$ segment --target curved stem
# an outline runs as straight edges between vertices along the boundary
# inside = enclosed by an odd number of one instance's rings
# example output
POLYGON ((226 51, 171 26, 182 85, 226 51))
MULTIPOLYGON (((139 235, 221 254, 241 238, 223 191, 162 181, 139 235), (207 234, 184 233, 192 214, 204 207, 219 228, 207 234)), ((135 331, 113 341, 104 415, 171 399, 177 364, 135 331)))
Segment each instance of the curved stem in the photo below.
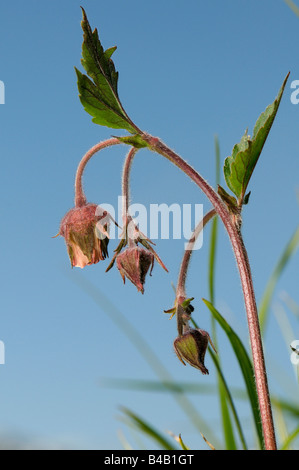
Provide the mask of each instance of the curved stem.
POLYGON ((122 196, 123 200, 122 201, 123 205, 122 210, 123 220, 123 224, 125 225, 127 217, 129 205, 130 195, 130 191, 129 187, 130 183, 130 175, 133 159, 137 151, 137 148, 132 147, 129 152, 125 159, 123 168, 122 179, 122 196))
POLYGON ((178 306, 176 313, 177 317, 177 327, 179 336, 181 336, 185 329, 186 323, 184 319, 185 311, 179 307, 186 298, 186 286, 185 288, 187 274, 194 245, 198 237, 205 226, 209 221, 216 213, 215 209, 211 209, 203 218, 197 225, 191 236, 186 249, 182 260, 179 274, 178 279, 176 291, 176 303, 178 306))
MULTIPOLYGON (((130 174, 133 160, 136 153, 138 149, 133 147, 132 147, 126 157, 123 168, 122 181, 122 210, 123 224, 124 230, 127 234, 129 238, 129 246, 134 245, 133 240, 131 236, 130 229, 129 216, 128 212, 130 196, 130 174)), ((135 231, 135 226, 133 223, 132 226, 133 234, 135 231)))
POLYGON ((176 291, 176 297, 179 304, 186 298, 186 290, 185 286, 187 273, 189 266, 191 257, 193 250, 194 245, 198 237, 205 226, 217 213, 215 209, 211 209, 203 218, 197 225, 189 241, 182 260, 179 274, 178 279, 176 291))
POLYGON ((116 145, 122 143, 116 138, 111 138, 97 144, 90 149, 82 158, 78 166, 75 179, 75 207, 79 207, 83 206, 87 202, 83 188, 82 181, 82 176, 86 165, 93 155, 99 151, 109 146, 116 145))
POLYGON ((211 186, 184 160, 177 154, 168 147, 159 139, 145 133, 141 136, 147 143, 150 149, 158 153, 167 158, 189 176, 200 188, 205 194, 213 205, 225 226, 233 248, 237 263, 241 280, 246 310, 251 346, 256 385, 259 402, 261 419, 264 437, 264 445, 267 450, 276 450, 276 441, 269 392, 261 337, 259 321, 252 278, 247 252, 245 248, 240 229, 234 224, 228 211, 221 199, 211 186))

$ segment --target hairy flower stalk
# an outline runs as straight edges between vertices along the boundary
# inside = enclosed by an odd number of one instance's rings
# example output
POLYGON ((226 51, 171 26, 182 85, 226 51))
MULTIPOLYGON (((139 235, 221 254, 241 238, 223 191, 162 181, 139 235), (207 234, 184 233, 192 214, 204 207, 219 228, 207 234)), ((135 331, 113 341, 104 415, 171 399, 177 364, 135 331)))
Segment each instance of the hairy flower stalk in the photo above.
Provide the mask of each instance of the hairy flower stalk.
POLYGON ((203 229, 206 225, 217 213, 215 209, 211 209, 203 218, 197 225, 194 231, 191 236, 186 249, 182 260, 179 274, 178 279, 176 291, 176 297, 178 302, 181 303, 186 297, 186 290, 185 286, 187 273, 194 245, 198 237, 203 229))
POLYGON ((122 143, 116 138, 112 138, 101 142, 92 147, 83 157, 80 162, 77 169, 75 180, 75 207, 79 207, 87 203, 83 188, 82 179, 83 173, 88 162, 93 156, 94 154, 107 147, 122 143))
POLYGON ((109 265, 106 271, 110 270, 115 262, 124 282, 126 278, 130 280, 143 295, 144 292, 144 285, 146 276, 149 270, 151 275, 155 259, 167 271, 165 266, 153 248, 153 242, 146 237, 139 229, 129 213, 130 187, 130 173, 133 159, 138 149, 133 146, 128 153, 124 163, 122 179, 122 199, 123 205, 122 209, 123 225, 123 230, 121 240, 109 265), (143 245, 142 248, 139 244, 143 245))
POLYGON ((249 331, 257 391, 260 409, 260 413, 263 431, 265 449, 270 450, 276 450, 276 443, 272 412, 264 358, 258 314, 251 272, 247 253, 239 226, 234 223, 230 214, 227 208, 219 196, 214 190, 189 164, 157 138, 145 133, 141 136, 152 150, 168 159, 188 175, 200 188, 205 194, 213 205, 215 210, 221 219, 228 233, 236 259, 241 281, 245 304, 249 331))
POLYGON ((75 207, 68 211, 62 220, 60 225, 60 229, 58 235, 64 236, 72 267, 78 267, 83 268, 88 265, 95 264, 104 259, 108 256, 109 230, 110 219, 115 223, 109 213, 95 204, 88 203, 83 190, 82 181, 82 176, 87 163, 95 153, 106 147, 120 143, 118 139, 114 138, 99 143, 90 149, 83 157, 79 164, 76 175, 75 184, 75 207))
MULTIPOLYGON (((181 305, 186 299, 186 278, 188 270, 193 249, 197 239, 203 229, 210 220, 216 215, 216 209, 211 209, 203 218, 197 225, 191 236, 186 249, 182 260, 176 288, 176 305, 181 305)), ((179 335, 184 329, 184 318, 182 318, 182 313, 184 310, 178 308, 176 309, 177 323, 177 327, 179 335)))
MULTIPOLYGON (((286 77, 275 100, 260 116, 255 125, 252 138, 248 136, 246 131, 239 144, 235 145, 231 156, 226 159, 224 165, 224 174, 228 187, 238 197, 230 196, 222 187, 218 188, 219 194, 184 160, 167 146, 159 139, 141 131, 128 116, 121 103, 118 94, 118 75, 111 57, 117 47, 104 50, 100 41, 97 30, 92 31, 83 8, 83 18, 81 25, 83 30, 82 63, 87 76, 76 69, 80 99, 86 111, 93 116, 93 121, 98 124, 114 128, 127 130, 131 135, 110 140, 108 146, 123 142, 139 148, 146 147, 170 160, 189 176, 207 196, 224 225, 226 229, 235 254, 241 280, 248 322, 256 384, 259 402, 266 449, 276 449, 275 437, 259 323, 258 315, 250 267, 241 232, 241 210, 243 205, 247 203, 250 193, 246 192, 251 175, 255 167, 276 115, 289 74, 286 77), (244 166, 244 158, 248 165, 244 166)), ((125 209, 124 236, 108 269, 113 265, 115 259, 123 248, 129 243, 129 249, 141 244, 160 261, 150 245, 150 240, 143 238, 125 209), (128 241, 128 225, 131 221, 133 229, 128 241)), ((84 206, 86 201, 82 188, 80 169, 79 168, 76 180, 76 207, 84 206)), ((125 263, 131 273, 132 258, 140 271, 140 258, 128 256, 125 263)), ((190 339, 187 349, 183 349, 193 353, 197 348, 190 339)), ((83 169, 90 156, 86 154, 86 159, 82 163, 83 169)), ((133 150, 130 159, 137 151, 133 150)))

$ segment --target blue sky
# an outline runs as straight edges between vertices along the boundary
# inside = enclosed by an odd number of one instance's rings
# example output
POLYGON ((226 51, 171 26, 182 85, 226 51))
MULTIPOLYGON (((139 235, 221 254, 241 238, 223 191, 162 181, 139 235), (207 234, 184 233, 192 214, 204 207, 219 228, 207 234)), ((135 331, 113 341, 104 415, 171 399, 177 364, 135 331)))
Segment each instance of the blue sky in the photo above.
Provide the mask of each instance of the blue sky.
MULTIPOLYGON (((81 156, 94 144, 111 136, 115 131, 92 123, 79 102, 74 67, 80 67, 82 35, 80 4, 85 8, 92 27, 97 27, 104 47, 119 46, 113 57, 119 76, 119 94, 126 111, 139 127, 160 138, 184 157, 213 185, 215 180, 214 136, 218 134, 222 162, 248 127, 250 135, 258 116, 275 97, 287 73, 291 72, 278 114, 249 187, 252 192, 249 205, 244 208, 244 237, 250 258, 258 302, 280 253, 298 225, 298 146, 299 105, 291 104, 291 81, 299 79, 298 44, 299 20, 282 0, 222 1, 162 1, 140 2, 69 1, 12 1, 2 5, 0 21, 0 79, 5 85, 5 105, 0 105, 2 180, 1 188, 2 246, 0 339, 5 343, 6 364, 1 366, 0 434, 34 447, 117 449, 122 447, 118 434, 120 429, 135 449, 141 443, 118 418, 120 405, 128 407, 160 429, 182 434, 191 448, 206 447, 172 396, 165 394, 114 389, 102 386, 104 378, 157 379, 153 371, 120 328, 112 313, 121 312, 161 359, 170 374, 178 381, 214 385, 217 375, 208 356, 209 377, 181 365, 173 353, 172 342, 176 334, 175 321, 170 323, 162 311, 173 306, 173 291, 183 250, 182 240, 157 240, 157 250, 170 271, 168 275, 157 265, 146 283, 144 297, 129 282, 124 286, 116 268, 105 275, 106 263, 71 271, 63 238, 51 239, 58 231, 61 218, 73 204, 74 175, 81 156), (91 282, 101 299, 101 307, 86 291, 91 282), (112 303, 110 314, 103 306, 106 298, 112 303)), ((152 203, 204 204, 205 212, 210 207, 203 194, 167 161, 146 151, 139 151, 132 169, 132 201, 148 205, 152 203)), ((217 255, 216 306, 248 345, 247 324, 236 266, 227 237, 221 227, 217 255)), ((116 204, 120 191, 121 168, 127 147, 117 146, 94 158, 87 167, 83 181, 90 202, 116 204)), ((274 304, 265 341, 271 391, 292 399, 297 391, 288 349, 274 315, 274 304)), ((210 315, 200 299, 208 296, 207 273, 209 229, 202 249, 195 253, 187 283, 188 295, 195 297, 195 318, 203 329, 210 330, 210 315)), ((188 397, 211 428, 219 428, 219 410, 216 395, 203 394, 188 397)), ((298 252, 280 279, 275 301, 281 306, 280 295, 284 290, 298 302, 298 252)), ((240 373, 227 340, 219 333, 223 368, 232 386, 241 386, 240 373)), ((299 339, 298 324, 286 309, 295 337, 299 339)), ((249 426, 247 405, 239 402, 240 414, 249 426)), ((111 241, 110 254, 116 246, 111 241)))

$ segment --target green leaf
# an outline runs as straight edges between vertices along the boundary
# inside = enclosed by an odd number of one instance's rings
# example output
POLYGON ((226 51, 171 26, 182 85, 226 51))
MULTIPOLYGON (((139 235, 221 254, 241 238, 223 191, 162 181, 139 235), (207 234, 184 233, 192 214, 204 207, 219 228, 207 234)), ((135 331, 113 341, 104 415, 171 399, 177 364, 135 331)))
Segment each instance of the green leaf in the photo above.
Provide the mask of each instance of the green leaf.
POLYGON ((282 445, 280 449, 281 450, 287 450, 290 446, 291 444, 299 434, 299 425, 287 438, 282 445))
POLYGON ((239 143, 235 145, 232 151, 232 155, 226 158, 224 164, 224 174, 226 182, 231 191, 237 196, 239 205, 241 206, 251 177, 260 155, 272 125, 276 115, 282 96, 289 74, 288 74, 285 79, 279 92, 274 102, 266 108, 266 109, 259 117, 254 127, 252 139, 247 133, 247 129, 245 132, 239 143))
POLYGON ((218 311, 208 300, 202 299, 214 317, 225 332, 231 344, 234 351, 242 372, 250 402, 255 425, 261 448, 263 448, 263 436, 259 411, 259 406, 254 377, 254 373, 252 364, 247 352, 240 339, 238 336, 218 311))
POLYGON ((190 450, 190 448, 186 446, 186 445, 182 439, 181 434, 178 437, 178 441, 180 445, 183 450, 190 450))
MULTIPOLYGON (((93 299, 103 314, 106 314, 110 321, 114 322, 119 329, 132 344, 140 355, 145 361, 159 379, 162 384, 171 382, 173 380, 167 368, 163 363, 161 358, 147 342, 146 338, 142 334, 130 320, 126 313, 122 313, 106 295, 105 293, 79 273, 75 273, 71 278, 72 282, 75 282, 79 288, 83 290, 91 299, 93 299)), ((182 410, 193 425, 199 430, 204 429, 206 434, 207 432, 217 447, 220 445, 217 438, 209 424, 201 417, 197 408, 185 393, 183 389, 173 390, 169 389, 175 401, 182 410)))
POLYGON ((105 52, 102 46, 96 29, 92 32, 84 9, 82 7, 83 17, 81 24, 83 31, 82 58, 81 62, 89 78, 76 69, 78 81, 78 88, 81 102, 87 112, 93 116, 94 123, 117 129, 125 129, 131 133, 141 132, 139 130, 130 119, 124 110, 119 99, 117 87, 118 79, 118 75, 111 57, 117 47, 108 48, 105 52))
POLYGON ((138 134, 134 134, 136 135, 121 137, 115 136, 117 139, 123 143, 130 145, 139 149, 140 148, 144 148, 148 146, 148 143, 142 139, 142 137, 138 134))
MULTIPOLYGON (((227 405, 229 405, 231 409, 243 448, 243 449, 247 449, 244 434, 241 425, 234 403, 230 390, 228 386, 221 368, 219 355, 214 352, 209 346, 208 350, 211 356, 217 371, 218 386, 218 390, 217 390, 220 401, 222 416, 223 428, 226 445, 226 448, 231 450, 236 449, 236 446, 231 419, 227 405)), ((196 329, 198 325, 192 317, 191 321, 196 329)))
MULTIPOLYGON (((216 217, 212 220, 212 225, 210 239, 209 255, 208 274, 208 278, 209 292, 210 300, 212 304, 214 303, 215 287, 215 275, 216 253, 217 249, 218 227, 218 218, 216 217)), ((216 185, 218 186, 220 183, 220 150, 219 141, 217 135, 214 138, 215 151, 216 175, 216 185)), ((213 340, 217 348, 216 333, 214 326, 214 320, 212 318, 213 340)))

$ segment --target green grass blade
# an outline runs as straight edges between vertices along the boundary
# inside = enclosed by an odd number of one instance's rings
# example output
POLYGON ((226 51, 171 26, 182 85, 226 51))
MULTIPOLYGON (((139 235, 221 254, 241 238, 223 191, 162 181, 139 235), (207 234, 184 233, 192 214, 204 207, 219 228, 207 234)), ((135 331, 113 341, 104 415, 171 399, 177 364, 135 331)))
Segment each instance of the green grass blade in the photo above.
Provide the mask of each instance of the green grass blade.
POLYGON ((181 394, 181 393, 204 394, 209 395, 216 394, 217 390, 215 385, 198 383, 183 383, 172 381, 168 381, 164 380, 163 382, 155 380, 133 379, 104 378, 103 378, 100 381, 100 386, 112 388, 143 391, 149 393, 147 392, 152 392, 163 393, 168 392, 181 394))
MULTIPOLYGON (((128 319, 129 315, 124 315, 102 291, 96 287, 81 274, 73 271, 71 275, 68 274, 72 281, 88 294, 108 317, 122 332, 134 346, 138 352, 144 359, 151 368, 161 382, 161 383, 173 381, 173 378, 156 354, 141 334, 128 319)), ((180 408, 181 408, 195 428, 201 432, 204 431, 215 444, 219 448, 220 444, 212 429, 207 422, 203 419, 198 410, 184 393, 183 390, 179 392, 173 392, 172 396, 180 408)))
MULTIPOLYGON (((211 228, 210 244, 209 253, 208 275, 209 297, 212 304, 214 304, 215 298, 215 271, 216 253, 218 233, 218 218, 214 217, 211 228)), ((214 139, 215 150, 216 182, 216 187, 220 182, 220 154, 219 141, 216 135, 214 139)), ((216 338, 213 337, 214 344, 216 345, 216 338)))
POLYGON ((289 260, 295 252, 299 245, 299 225, 283 251, 266 286, 262 299, 260 303, 259 311, 260 325, 262 334, 264 334, 269 310, 275 289, 278 281, 289 260))
POLYGON ((299 434, 299 425, 288 437, 282 445, 280 450, 287 450, 292 442, 299 434))
POLYGON ((292 312, 297 319, 299 319, 299 306, 295 301, 287 292, 283 292, 280 296, 281 299, 289 310, 292 312))
POLYGON ((212 304, 214 304, 215 296, 215 270, 216 252, 218 232, 218 218, 216 217, 215 216, 211 223, 210 248, 209 246, 209 265, 208 274, 209 294, 210 300, 212 304))
POLYGON ((190 448, 186 446, 186 445, 182 439, 181 435, 179 435, 179 443, 182 449, 185 450, 190 450, 190 448))
MULTIPOLYGON (((225 407, 228 413, 227 403, 229 404, 233 415, 235 420, 236 425, 242 445, 243 449, 246 450, 247 448, 245 438, 238 415, 233 401, 232 396, 220 366, 219 361, 215 353, 209 347, 209 352, 212 358, 218 373, 221 384, 222 390, 223 390, 222 394, 225 399, 225 407)), ((232 425, 229 415, 228 419, 223 422, 224 426, 224 430, 226 439, 227 449, 233 450, 237 448, 232 429, 231 431, 232 425), (229 444, 227 435, 231 441, 229 444)))
POLYGON ((127 424, 131 425, 148 436, 149 438, 153 440, 164 450, 177 450, 177 447, 174 447, 171 442, 166 439, 163 435, 156 430, 149 424, 137 415, 125 407, 121 407, 121 410, 128 419, 127 424))
MULTIPOLYGON (((218 394, 220 401, 220 406, 222 419, 223 433, 224 435, 226 448, 232 450, 236 449, 236 444, 233 427, 227 402, 227 390, 223 383, 223 378, 217 373, 218 394)), ((212 304, 214 304, 215 298, 215 269, 218 232, 218 219, 216 216, 212 222, 210 237, 209 255, 208 274, 209 297, 212 304)), ((219 141, 217 136, 215 136, 214 141, 215 150, 216 184, 217 186, 220 182, 220 154, 219 141)), ((217 350, 216 320, 211 316, 211 323, 212 337, 217 350)), ((217 366, 221 366, 220 365, 217 361, 217 366)))
MULTIPOLYGON (((216 367, 217 373, 218 384, 217 388, 221 406, 223 427, 226 448, 232 450, 237 449, 236 443, 233 430, 232 422, 229 413, 227 404, 229 404, 235 420, 236 425, 243 448, 245 449, 247 448, 243 431, 240 422, 232 397, 231 393, 228 386, 221 369, 219 356, 215 354, 213 350, 209 346, 208 350, 216 367)), ((192 318, 192 322, 195 328, 198 328, 198 326, 192 318)))
POLYGON ((226 391, 221 380, 219 380, 218 391, 220 402, 222 421, 223 433, 225 441, 225 446, 227 450, 237 450, 237 446, 234 434, 234 431, 230 415, 226 397, 226 391))
POLYGON ((259 441, 260 447, 263 448, 263 436, 259 411, 259 406, 254 377, 254 373, 252 364, 247 352, 238 336, 214 306, 207 300, 203 299, 204 302, 221 327, 223 328, 229 340, 237 358, 242 372, 250 402, 256 430, 259 441))
POLYGON ((292 0, 284 0, 285 2, 298 17, 299 17, 299 7, 296 5, 295 4, 292 0))
POLYGON ((276 397, 272 397, 271 395, 271 402, 272 402, 274 406, 278 406, 286 413, 297 419, 299 418, 299 407, 298 405, 282 399, 276 397))

